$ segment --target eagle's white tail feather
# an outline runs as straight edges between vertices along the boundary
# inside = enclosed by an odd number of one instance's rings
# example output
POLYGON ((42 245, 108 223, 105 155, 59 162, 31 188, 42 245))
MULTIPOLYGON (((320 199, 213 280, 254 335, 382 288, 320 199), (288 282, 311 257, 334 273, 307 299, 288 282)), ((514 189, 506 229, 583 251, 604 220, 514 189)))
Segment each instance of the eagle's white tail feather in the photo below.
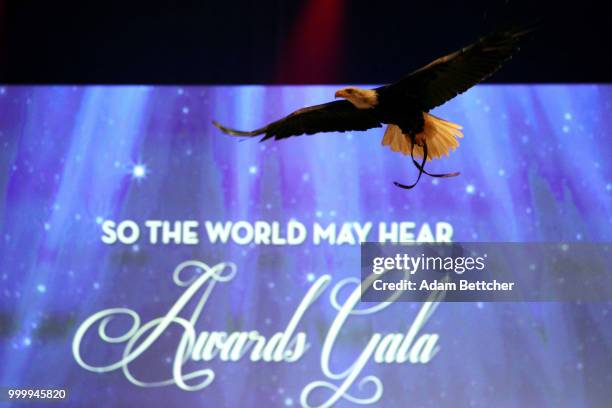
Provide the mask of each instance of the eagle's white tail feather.
MULTIPOLYGON (((439 158, 444 155, 448 155, 458 147, 459 143, 457 139, 464 137, 461 131, 462 126, 442 119, 428 113, 424 113, 424 127, 422 132, 417 135, 417 139, 424 138, 427 143, 428 149, 428 160, 435 158, 439 158)), ((382 144, 388 146, 394 151, 409 155, 411 150, 412 144, 409 136, 403 134, 400 128, 395 125, 388 125, 382 140, 382 144)), ((417 144, 414 148, 414 157, 423 157, 423 148, 417 144)))

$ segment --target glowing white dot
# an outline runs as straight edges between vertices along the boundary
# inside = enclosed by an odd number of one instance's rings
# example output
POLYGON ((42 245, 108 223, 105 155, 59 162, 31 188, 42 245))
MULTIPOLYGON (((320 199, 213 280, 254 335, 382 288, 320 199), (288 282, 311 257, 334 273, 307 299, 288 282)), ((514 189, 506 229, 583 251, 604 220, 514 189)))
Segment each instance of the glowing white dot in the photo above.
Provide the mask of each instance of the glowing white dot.
POLYGON ((612 191, 612 183, 608 183, 606 186, 606 190, 608 191, 612 191))
POLYGON ((32 342, 30 337, 25 337, 23 341, 23 344, 27 347, 29 347, 31 345, 31 341, 32 342))
POLYGON ((321 218, 323 216, 323 212, 321 211, 316 211, 316 216, 317 218, 321 218))
POLYGON ((570 129, 569 126, 565 125, 562 127, 562 131, 565 133, 569 133, 570 129))
POLYGON ((98 225, 102 224, 103 220, 104 219, 100 216, 97 216, 95 220, 95 221, 98 225))
POLYGON ((309 173, 304 173, 302 176, 302 180, 306 182, 309 181, 310 177, 309 173))
POLYGON ((307 278, 308 283, 309 282, 313 282, 315 279, 315 275, 312 273, 308 273, 306 278, 307 278))
POLYGON ((568 112, 564 114, 564 119, 569 121, 570 119, 571 121, 572 117, 571 113, 568 112))
POLYGON ((177 91, 177 92, 179 95, 183 95, 184 93, 184 92, 183 88, 179 88, 177 91))
POLYGON ((78 221, 81 219, 81 215, 78 213, 76 214, 75 215, 75 220, 78 221))
POLYGON ((505 174, 505 170, 503 169, 499 169, 498 174, 503 177, 505 174))
POLYGON ((51 227, 49 223, 45 223, 44 225, 44 229, 47 231, 49 231, 51 227))
POLYGON ((189 108, 185 106, 185 107, 182 108, 182 113, 184 114, 188 114, 190 110, 189 109, 189 108))
POLYGON ((284 402, 285 405, 288 406, 292 406, 293 404, 293 399, 288 397, 287 397, 284 402))
POLYGON ((93 284, 93 288, 96 290, 98 290, 100 288, 100 284, 98 282, 94 282, 93 284))
POLYGON ((258 173, 257 172, 257 167, 255 166, 250 166, 249 169, 249 173, 254 174, 258 173))
POLYGON ((475 186, 471 184, 468 184, 465 189, 466 193, 470 194, 474 194, 475 192, 475 186))
POLYGON ((46 291, 46 286, 43 284, 38 284, 36 288, 39 293, 45 293, 46 291))
POLYGON ((133 166, 132 171, 132 176, 137 179, 141 179, 145 178, 147 173, 147 169, 145 165, 143 164, 137 164, 133 166))

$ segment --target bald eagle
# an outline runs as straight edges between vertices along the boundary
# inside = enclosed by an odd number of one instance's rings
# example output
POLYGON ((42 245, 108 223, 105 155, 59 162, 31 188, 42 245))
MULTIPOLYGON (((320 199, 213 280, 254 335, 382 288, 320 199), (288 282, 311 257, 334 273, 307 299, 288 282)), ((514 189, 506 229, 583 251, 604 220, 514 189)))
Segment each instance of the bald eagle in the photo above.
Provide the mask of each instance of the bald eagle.
POLYGON ((299 109, 285 117, 253 131, 242 131, 231 129, 213 121, 214 125, 227 134, 238 136, 263 136, 262 141, 273 138, 278 140, 300 135, 328 132, 362 131, 387 125, 381 145, 388 146, 392 151, 412 156, 412 161, 419 171, 416 181, 410 185, 393 182, 400 188, 409 189, 415 186, 423 174, 435 177, 452 177, 460 173, 432 174, 424 169, 426 161, 448 155, 459 146, 458 138, 462 138, 461 126, 428 113, 432 109, 441 105, 487 78, 500 68, 501 64, 510 59, 519 49, 519 45, 532 29, 509 29, 486 35, 476 42, 455 52, 442 57, 407 75, 395 83, 371 89, 362 89, 355 87, 346 87, 335 92, 335 97, 345 99, 299 109), (414 158, 422 158, 420 163, 414 158))

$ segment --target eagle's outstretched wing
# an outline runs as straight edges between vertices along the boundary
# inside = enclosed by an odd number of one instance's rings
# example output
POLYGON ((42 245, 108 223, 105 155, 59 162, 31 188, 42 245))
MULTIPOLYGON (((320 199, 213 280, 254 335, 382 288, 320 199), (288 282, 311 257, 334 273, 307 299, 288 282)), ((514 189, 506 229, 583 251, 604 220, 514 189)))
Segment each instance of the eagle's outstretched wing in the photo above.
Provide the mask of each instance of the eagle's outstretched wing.
POLYGON ((442 104, 487 78, 499 69, 503 63, 509 59, 518 51, 521 40, 535 29, 512 29, 493 33, 483 37, 478 41, 453 53, 437 59, 429 64, 409 74, 395 83, 379 88, 379 92, 388 91, 398 96, 411 98, 424 111, 428 111, 442 104))
POLYGON ((240 131, 228 128, 213 120, 214 125, 227 134, 241 136, 253 136, 264 135, 263 140, 273 138, 277 140, 304 134, 313 134, 323 132, 341 132, 353 130, 364 130, 382 126, 371 109, 358 109, 348 101, 342 100, 308 107, 300 109, 281 119, 271 123, 264 127, 253 131, 240 131))

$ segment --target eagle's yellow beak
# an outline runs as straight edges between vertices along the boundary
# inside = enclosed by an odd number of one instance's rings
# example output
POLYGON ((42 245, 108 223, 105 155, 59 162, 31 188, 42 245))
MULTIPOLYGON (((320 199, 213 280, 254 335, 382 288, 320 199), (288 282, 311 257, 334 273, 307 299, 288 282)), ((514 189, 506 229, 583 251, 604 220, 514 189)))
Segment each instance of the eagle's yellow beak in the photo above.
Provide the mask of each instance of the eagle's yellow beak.
POLYGON ((346 96, 346 95, 345 91, 341 90, 339 90, 335 92, 335 98, 345 98, 346 96))

